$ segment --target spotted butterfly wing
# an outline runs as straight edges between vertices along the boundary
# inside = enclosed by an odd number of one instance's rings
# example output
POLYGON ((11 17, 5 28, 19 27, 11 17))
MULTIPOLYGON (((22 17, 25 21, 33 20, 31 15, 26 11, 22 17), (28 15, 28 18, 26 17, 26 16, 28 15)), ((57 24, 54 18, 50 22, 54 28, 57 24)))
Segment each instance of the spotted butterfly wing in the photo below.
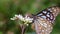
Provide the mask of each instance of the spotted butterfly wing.
POLYGON ((34 21, 35 30, 37 34, 50 34, 52 32, 54 21, 56 17, 60 11, 60 8, 55 6, 53 7, 46 8, 45 10, 44 10, 40 12, 35 16, 34 21))

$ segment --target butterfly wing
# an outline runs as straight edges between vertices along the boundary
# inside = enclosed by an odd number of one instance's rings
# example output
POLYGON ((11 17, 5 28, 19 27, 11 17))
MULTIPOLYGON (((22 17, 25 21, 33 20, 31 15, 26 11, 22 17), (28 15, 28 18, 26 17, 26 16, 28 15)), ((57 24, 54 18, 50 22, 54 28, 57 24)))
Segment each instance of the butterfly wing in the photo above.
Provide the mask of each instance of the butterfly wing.
POLYGON ((53 28, 52 24, 48 21, 45 19, 39 17, 34 21, 36 33, 39 34, 50 34, 53 28))
POLYGON ((56 17, 59 13, 60 12, 60 8, 56 6, 52 6, 54 7, 50 7, 43 10, 36 15, 38 16, 48 20, 49 22, 54 23, 54 21, 56 17))
POLYGON ((53 23, 60 10, 60 8, 58 7, 50 7, 42 11, 36 15, 37 17, 34 21, 35 29, 36 33, 39 34, 50 34, 53 28, 53 23))

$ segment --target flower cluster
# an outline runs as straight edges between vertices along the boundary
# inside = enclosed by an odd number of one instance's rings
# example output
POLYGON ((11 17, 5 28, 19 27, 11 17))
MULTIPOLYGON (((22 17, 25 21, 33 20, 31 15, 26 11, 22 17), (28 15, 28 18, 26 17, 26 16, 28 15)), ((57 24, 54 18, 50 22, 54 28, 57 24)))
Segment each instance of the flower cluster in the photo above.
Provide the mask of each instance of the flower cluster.
POLYGON ((23 16, 19 14, 20 15, 16 15, 12 18, 10 19, 12 20, 16 20, 16 19, 20 20, 24 22, 24 24, 27 24, 27 26, 29 22, 30 24, 33 20, 34 19, 27 16, 23 17, 23 16))

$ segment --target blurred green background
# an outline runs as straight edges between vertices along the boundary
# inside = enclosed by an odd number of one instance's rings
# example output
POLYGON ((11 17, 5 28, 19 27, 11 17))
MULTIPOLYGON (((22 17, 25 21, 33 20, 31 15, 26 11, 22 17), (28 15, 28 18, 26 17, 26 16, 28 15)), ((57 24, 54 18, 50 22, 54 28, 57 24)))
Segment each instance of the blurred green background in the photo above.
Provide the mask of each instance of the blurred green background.
MULTIPOLYGON (((60 0, 0 0, 0 34, 20 34, 20 29, 18 23, 14 21, 11 21, 10 18, 14 16, 16 14, 20 14, 24 15, 26 13, 36 14, 42 10, 46 8, 51 6, 58 5, 60 6, 60 0), (37 5, 39 6, 34 6, 37 5)), ((55 25, 51 34, 60 34, 60 14, 56 17, 55 24, 55 25)), ((28 28, 27 26, 26 33, 27 34, 35 34, 34 30, 31 29, 31 26, 29 26, 28 28)))

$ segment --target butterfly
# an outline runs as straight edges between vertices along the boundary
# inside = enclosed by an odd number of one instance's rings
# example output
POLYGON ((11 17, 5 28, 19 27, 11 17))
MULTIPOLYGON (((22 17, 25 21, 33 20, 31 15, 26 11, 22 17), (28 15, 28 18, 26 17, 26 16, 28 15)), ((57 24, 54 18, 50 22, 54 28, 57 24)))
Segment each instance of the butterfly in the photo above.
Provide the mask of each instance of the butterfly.
MULTIPOLYGON (((41 11, 35 15, 32 15, 34 19, 33 22, 34 28, 36 32, 36 34, 50 34, 52 31, 54 23, 55 20, 57 15, 59 14, 60 10, 60 8, 57 6, 51 6, 53 7, 49 7, 41 11)), ((29 18, 31 15, 29 16, 28 14, 29 18)))

